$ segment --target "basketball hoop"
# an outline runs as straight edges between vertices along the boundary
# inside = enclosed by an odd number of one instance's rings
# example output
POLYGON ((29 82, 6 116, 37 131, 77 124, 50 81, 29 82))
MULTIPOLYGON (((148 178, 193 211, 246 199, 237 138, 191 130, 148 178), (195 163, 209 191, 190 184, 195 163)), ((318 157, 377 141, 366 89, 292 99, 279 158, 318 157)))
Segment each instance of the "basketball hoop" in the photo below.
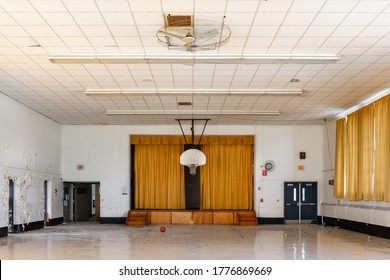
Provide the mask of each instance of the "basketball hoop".
POLYGON ((206 164, 206 157, 203 152, 198 149, 202 137, 207 123, 210 119, 175 119, 177 120, 179 124, 185 140, 186 144, 188 144, 187 139, 183 130, 181 123, 181 121, 191 121, 192 125, 191 127, 192 137, 192 148, 189 149, 183 152, 180 157, 180 165, 184 165, 189 167, 190 173, 191 175, 195 175, 197 167, 206 164), (205 121, 204 127, 198 143, 196 146, 194 143, 194 125, 195 121, 200 121, 198 120, 205 121))

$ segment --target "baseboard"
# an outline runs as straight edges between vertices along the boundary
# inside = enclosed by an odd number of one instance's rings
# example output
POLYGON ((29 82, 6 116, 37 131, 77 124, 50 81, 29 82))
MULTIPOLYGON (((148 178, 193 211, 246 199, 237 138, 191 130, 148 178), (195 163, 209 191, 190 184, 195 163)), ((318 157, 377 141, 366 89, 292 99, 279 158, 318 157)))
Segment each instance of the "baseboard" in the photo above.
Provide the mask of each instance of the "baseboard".
POLYGON ((0 238, 3 237, 9 236, 8 235, 8 227, 3 227, 1 228, 0 229, 0 238))
POLYGON ((264 218, 264 217, 257 218, 258 220, 258 224, 284 224, 285 222, 284 218, 279 217, 275 218, 264 218))
POLYGON ((22 224, 19 224, 13 225, 12 229, 12 233, 20 233, 34 230, 44 228, 44 222, 43 220, 41 221, 31 222, 27 224, 24 224, 24 228, 22 224))
POLYGON ((100 217, 100 224, 126 224, 126 217, 100 217))
POLYGON ((57 225, 62 224, 64 220, 63 217, 58 217, 60 218, 49 219, 49 223, 48 221, 47 226, 53 226, 57 225))
POLYGON ((388 227, 377 225, 365 223, 354 221, 341 219, 329 217, 323 217, 323 221, 326 225, 333 226, 337 226, 341 228, 366 234, 379 237, 390 239, 390 228, 388 227))

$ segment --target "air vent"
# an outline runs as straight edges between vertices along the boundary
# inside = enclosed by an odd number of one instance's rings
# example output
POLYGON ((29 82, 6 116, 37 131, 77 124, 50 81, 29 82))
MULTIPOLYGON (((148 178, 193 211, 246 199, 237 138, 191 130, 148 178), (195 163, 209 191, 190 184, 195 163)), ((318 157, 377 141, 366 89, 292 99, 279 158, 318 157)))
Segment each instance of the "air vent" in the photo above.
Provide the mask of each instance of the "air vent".
POLYGON ((192 27, 193 25, 192 16, 190 15, 183 15, 177 16, 168 14, 166 18, 166 27, 192 27))
POLYGON ((289 81, 292 82, 300 82, 300 79, 296 78, 293 78, 289 81))
POLYGON ((178 104, 177 102, 178 106, 192 106, 192 102, 178 102, 178 104))

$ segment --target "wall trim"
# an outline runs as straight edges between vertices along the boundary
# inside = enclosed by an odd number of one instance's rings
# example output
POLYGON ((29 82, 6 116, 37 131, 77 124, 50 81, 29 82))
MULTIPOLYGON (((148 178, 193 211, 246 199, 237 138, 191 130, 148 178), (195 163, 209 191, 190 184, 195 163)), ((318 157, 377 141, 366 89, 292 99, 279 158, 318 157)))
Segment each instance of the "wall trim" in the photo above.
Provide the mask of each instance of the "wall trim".
POLYGON ((100 224, 126 224, 126 217, 100 217, 100 224))
POLYGON ((44 221, 42 220, 43 221, 39 221, 28 223, 29 224, 24 224, 24 230, 22 224, 19 224, 13 225, 13 228, 12 233, 21 233, 38 229, 44 228, 44 221))
POLYGON ((57 225, 62 224, 64 220, 63 217, 57 217, 59 218, 49 219, 49 223, 48 221, 47 226, 53 226, 57 225))
POLYGON ((258 219, 258 224, 285 224, 285 221, 283 217, 276 217, 272 218, 266 217, 263 218, 261 217, 256 218, 258 219))
POLYGON ((9 236, 8 235, 8 227, 3 227, 1 228, 0 229, 0 238, 3 237, 9 236))
POLYGON ((326 225, 335 226, 345 229, 362 233, 378 237, 390 239, 390 227, 388 227, 377 225, 365 223, 354 221, 323 216, 323 220, 326 225))

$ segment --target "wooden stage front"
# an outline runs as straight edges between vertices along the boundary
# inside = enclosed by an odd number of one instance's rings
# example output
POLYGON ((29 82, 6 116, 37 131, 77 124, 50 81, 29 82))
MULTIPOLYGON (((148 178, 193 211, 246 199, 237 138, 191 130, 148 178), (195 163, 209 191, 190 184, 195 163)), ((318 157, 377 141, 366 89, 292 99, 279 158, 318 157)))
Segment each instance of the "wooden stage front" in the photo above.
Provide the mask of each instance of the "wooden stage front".
POLYGON ((129 210, 127 218, 127 225, 132 226, 139 226, 151 224, 208 224, 229 225, 252 226, 256 226, 258 225, 255 211, 251 210, 129 210))

